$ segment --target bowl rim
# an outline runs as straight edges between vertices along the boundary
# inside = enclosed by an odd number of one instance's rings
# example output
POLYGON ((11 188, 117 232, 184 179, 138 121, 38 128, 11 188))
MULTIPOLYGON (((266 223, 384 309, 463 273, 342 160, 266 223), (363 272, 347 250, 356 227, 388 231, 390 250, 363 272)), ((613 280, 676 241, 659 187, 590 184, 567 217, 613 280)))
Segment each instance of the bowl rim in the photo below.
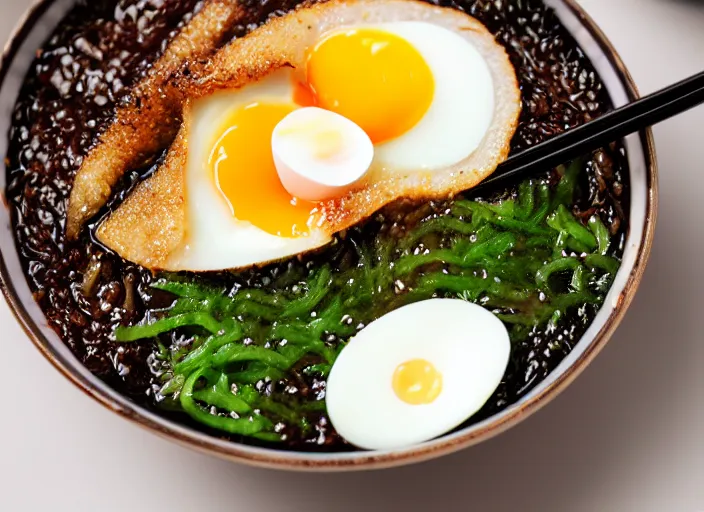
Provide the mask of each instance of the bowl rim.
MULTIPOLYGON (((633 268, 612 312, 582 355, 541 391, 512 411, 489 420, 480 428, 463 433, 451 438, 443 437, 405 451, 376 452, 326 453, 327 457, 315 457, 320 454, 251 447, 205 434, 157 415, 116 392, 107 384, 101 381, 94 383, 73 368, 73 364, 57 351, 28 313, 16 290, 2 254, 0 252, 0 288, 12 312, 26 334, 35 346, 54 367, 79 389, 105 407, 131 422, 153 433, 187 447, 210 455, 255 466, 278 469, 316 471, 336 471, 386 468, 424 461, 466 448, 502 433, 537 411, 557 396, 588 366, 609 340, 623 318, 641 282, 652 247, 657 216, 658 192, 658 173, 654 141, 651 128, 639 133, 645 160, 646 192, 646 206, 642 237, 633 268)), ((594 21, 575 0, 557 0, 567 7, 598 44, 611 65, 631 102, 639 97, 638 89, 624 63, 607 37, 594 21)), ((0 59, 0 89, 4 83, 9 68, 23 42, 41 16, 58 0, 34 0, 11 34, 0 59)))

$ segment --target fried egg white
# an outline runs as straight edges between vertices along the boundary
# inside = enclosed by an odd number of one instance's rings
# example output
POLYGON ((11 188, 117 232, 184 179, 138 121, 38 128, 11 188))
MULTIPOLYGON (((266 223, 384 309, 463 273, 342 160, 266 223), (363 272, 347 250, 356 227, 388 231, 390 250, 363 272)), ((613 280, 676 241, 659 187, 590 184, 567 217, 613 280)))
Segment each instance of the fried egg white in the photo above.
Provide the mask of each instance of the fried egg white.
POLYGON ((185 172, 186 201, 188 229, 187 243, 171 255, 168 267, 192 270, 209 270, 240 267, 280 259, 325 245, 331 237, 321 226, 308 225, 315 212, 316 204, 295 199, 286 192, 277 175, 270 146, 271 134, 277 123, 295 108, 290 70, 281 70, 260 81, 237 91, 221 92, 196 102, 192 114, 188 160, 185 172))
POLYGON ((269 23, 215 56, 202 76, 191 79, 185 88, 190 96, 184 114, 184 125, 162 169, 139 187, 99 230, 98 238, 126 258, 153 269, 205 271, 261 265, 325 246, 336 232, 358 223, 389 202, 402 197, 419 199, 446 197, 481 182, 506 157, 521 105, 515 74, 504 51, 480 23, 463 13, 408 0, 330 2, 300 10, 269 23), (273 128, 293 110, 311 105, 338 113, 360 126, 375 144, 375 155, 369 171, 345 196, 312 203, 290 196, 279 180, 270 150, 273 128), (180 173, 168 167, 181 164, 182 198, 164 206, 162 196, 172 193, 180 173), (267 56, 280 51, 276 59, 267 56))
POLYGON ((313 89, 319 89, 317 104, 341 114, 358 123, 376 144, 376 165, 395 174, 405 171, 439 170, 463 160, 479 146, 491 123, 494 112, 494 83, 489 67, 475 45, 459 34, 441 26, 428 22, 401 21, 334 31, 323 38, 308 56, 308 81, 313 89))

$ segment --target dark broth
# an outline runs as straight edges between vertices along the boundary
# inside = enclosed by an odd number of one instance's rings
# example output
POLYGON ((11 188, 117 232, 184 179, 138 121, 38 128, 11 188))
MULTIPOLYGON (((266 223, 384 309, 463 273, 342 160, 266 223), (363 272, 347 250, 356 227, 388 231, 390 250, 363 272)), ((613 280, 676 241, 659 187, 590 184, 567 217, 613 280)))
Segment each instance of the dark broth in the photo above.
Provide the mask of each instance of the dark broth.
MULTIPOLYGON (((17 244, 30 285, 50 324, 91 372, 139 403, 154 407, 154 392, 160 385, 155 373, 156 345, 151 342, 120 344, 109 341, 116 326, 140 321, 147 313, 170 303, 171 297, 151 290, 152 274, 115 256, 94 243, 87 232, 78 243, 64 240, 65 211, 72 180, 82 159, 113 115, 115 106, 128 97, 129 89, 159 55, 169 39, 200 5, 194 0, 101 0, 79 2, 43 47, 29 73, 17 103, 10 135, 7 199, 11 206, 17 244)), ((515 152, 598 116, 610 108, 609 100, 593 67, 551 11, 540 1, 477 0, 441 3, 462 9, 484 22, 507 49, 519 76, 524 102, 519 128, 511 144, 515 152)), ((503 383, 482 411, 470 421, 487 417, 519 399, 541 380, 569 353, 599 309, 592 304, 561 319, 557 329, 540 325, 513 346, 512 361, 503 383)), ((623 148, 613 144, 586 159, 573 212, 580 219, 597 214, 612 233, 612 255, 619 256, 626 228, 626 170, 623 148)), ((351 249, 355 239, 400 229, 410 231, 426 218, 443 214, 445 204, 398 205, 356 230, 328 252, 290 263, 303 269, 309 263, 322 261, 351 249)), ((327 423, 323 413, 310 418, 315 427, 306 432, 290 429, 285 447, 336 450, 346 448, 327 423)), ((244 25, 233 28, 233 36, 243 35, 272 14, 279 14, 297 3, 290 1, 247 2, 250 17, 244 25)), ((271 267, 238 275, 220 274, 214 280, 227 289, 260 282, 282 267, 271 267)), ((294 394, 311 393, 324 389, 324 380, 288 375, 280 385, 290 387, 294 394)), ((117 204, 126 193, 152 166, 127 174, 112 204, 117 204)), ((484 192, 488 201, 513 196, 515 190, 484 192)), ((545 173, 546 182, 556 181, 555 170, 545 173)), ((203 429, 180 413, 176 418, 203 429)), ((164 342, 174 342, 175 333, 164 342)))

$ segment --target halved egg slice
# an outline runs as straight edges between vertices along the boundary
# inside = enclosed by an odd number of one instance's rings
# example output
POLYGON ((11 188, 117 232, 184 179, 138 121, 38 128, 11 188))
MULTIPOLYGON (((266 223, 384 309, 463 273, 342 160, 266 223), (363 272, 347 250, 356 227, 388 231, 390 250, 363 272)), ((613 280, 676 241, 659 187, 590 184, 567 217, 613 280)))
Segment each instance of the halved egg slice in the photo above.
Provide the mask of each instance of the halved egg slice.
POLYGON ((356 335, 343 350, 334 364, 328 378, 325 398, 329 418, 336 431, 350 443, 363 449, 384 450, 400 448, 432 439, 457 427, 481 409, 501 382, 509 360, 510 344, 508 332, 502 322, 490 312, 482 307, 460 299, 431 299, 402 307, 371 323, 356 335))
POLYGON ((274 130, 271 143, 276 167, 282 184, 293 197, 311 201, 321 201, 343 196, 350 190, 365 176, 371 165, 374 155, 374 147, 369 135, 360 127, 350 120, 332 111, 314 107, 307 107, 294 110, 279 123, 274 130))
MULTIPOLYGON (((330 1, 297 11, 275 20, 220 51, 199 73, 195 73, 182 84, 182 93, 188 98, 182 130, 161 169, 138 187, 98 230, 98 238, 125 258, 149 268, 200 271, 247 267, 283 259, 327 244, 335 233, 361 221, 388 203, 402 197, 420 199, 446 197, 476 185, 506 159, 522 103, 514 71, 505 52, 481 23, 463 13, 410 0, 330 1), (366 175, 337 190, 340 196, 312 202, 316 195, 284 186, 277 171, 272 140, 276 126, 298 109, 312 106, 338 114, 363 131, 374 145, 374 156, 366 175)), ((342 162, 350 160, 329 155, 329 146, 322 164, 331 175, 348 173, 342 162)), ((341 153, 349 144, 336 144, 341 153)), ((347 136, 354 130, 343 130, 338 135, 347 136)))

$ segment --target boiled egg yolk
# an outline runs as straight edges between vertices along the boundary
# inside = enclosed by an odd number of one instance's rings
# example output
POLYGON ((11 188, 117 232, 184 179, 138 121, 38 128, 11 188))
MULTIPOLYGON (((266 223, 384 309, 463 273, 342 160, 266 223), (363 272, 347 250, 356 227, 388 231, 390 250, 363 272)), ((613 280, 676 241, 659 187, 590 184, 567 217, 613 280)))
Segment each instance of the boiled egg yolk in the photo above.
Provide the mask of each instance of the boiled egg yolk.
POLYGON ((424 116, 433 101, 435 85, 432 72, 422 55, 411 43, 399 36, 382 30, 367 28, 334 32, 320 41, 309 53, 307 64, 307 86, 299 87, 295 100, 302 105, 315 106, 332 111, 349 119, 361 127, 368 135, 374 144, 379 144, 393 139, 411 130, 424 116))
POLYGON ((217 133, 217 139, 212 148, 208 161, 216 185, 226 200, 234 217, 241 221, 246 221, 272 235, 287 237, 307 236, 315 205, 292 196, 283 186, 274 163, 271 145, 272 134, 276 125, 296 108, 294 104, 254 102, 238 108, 228 115, 217 133))
POLYGON ((414 359, 398 365, 393 375, 392 382, 393 389, 397 397, 404 402, 411 405, 420 405, 433 403, 440 394, 442 389, 442 374, 437 370, 433 364, 426 360, 422 359, 414 359))

